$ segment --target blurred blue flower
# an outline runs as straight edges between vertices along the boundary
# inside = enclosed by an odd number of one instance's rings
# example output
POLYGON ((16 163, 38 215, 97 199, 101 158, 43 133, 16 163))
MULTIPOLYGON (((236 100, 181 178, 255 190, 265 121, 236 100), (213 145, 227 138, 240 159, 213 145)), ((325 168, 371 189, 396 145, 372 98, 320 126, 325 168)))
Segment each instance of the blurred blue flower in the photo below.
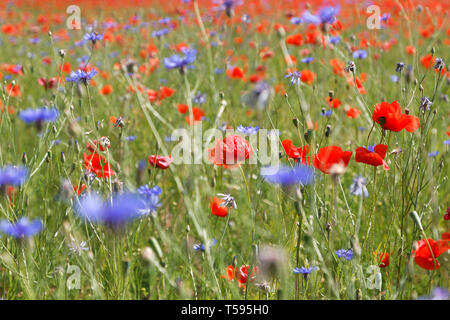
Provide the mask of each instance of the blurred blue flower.
POLYGON ((318 270, 319 268, 316 266, 312 266, 314 267, 306 268, 307 267, 294 268, 293 271, 296 274, 302 274, 306 275, 318 270))
POLYGON ((301 83, 301 73, 299 71, 296 71, 292 72, 288 73, 290 74, 285 75, 285 78, 290 78, 291 80, 291 87, 293 84, 297 84, 297 85, 301 83))
POLYGON ((54 122, 58 118, 59 114, 58 110, 56 108, 52 108, 42 107, 43 108, 34 109, 30 108, 23 110, 19 113, 19 118, 26 123, 31 124, 29 123, 40 122, 54 122))
POLYGON ((314 61, 314 57, 305 57, 307 58, 303 58, 302 57, 301 62, 304 63, 308 64, 313 62, 314 61))
POLYGON ((359 175, 353 179, 353 182, 350 187, 350 194, 352 195, 368 197, 368 191, 366 186, 367 184, 366 180, 363 176, 359 175))
POLYGON ((80 217, 96 223, 102 223, 113 228, 124 224, 142 216, 140 210, 144 209, 145 204, 142 198, 138 194, 130 193, 117 194, 112 196, 112 199, 107 199, 105 202, 98 194, 92 193, 88 193, 81 198, 79 202, 75 207, 75 211, 80 217))
POLYGON ((73 70, 70 74, 70 76, 66 78, 66 81, 68 82, 83 83, 81 84, 87 85, 89 80, 91 80, 97 73, 98 72, 94 69, 88 72, 78 69, 75 73, 73 70))
POLYGON ((450 293, 447 289, 439 287, 435 287, 429 296, 422 296, 417 299, 419 300, 450 300, 450 293))
POLYGON ((91 41, 94 45, 97 41, 101 41, 102 40, 104 36, 103 34, 99 34, 95 32, 91 32, 93 33, 88 33, 84 35, 83 40, 87 41, 91 41))
POLYGON ((0 231, 15 238, 22 239, 20 238, 29 237, 38 233, 42 230, 43 225, 40 219, 36 219, 32 221, 25 217, 21 217, 16 223, 12 223, 6 220, 0 220, 0 231))
POLYGON ((6 166, 2 168, 0 168, 0 187, 7 186, 19 186, 23 184, 26 180, 28 175, 28 170, 26 167, 18 166, 20 167, 12 166, 6 166))
POLYGON ((351 260, 353 257, 353 251, 351 249, 345 250, 347 249, 340 249, 335 252, 336 254, 339 258, 343 258, 347 260, 351 260))
POLYGON ((395 83, 398 83, 399 81, 399 77, 396 75, 391 75, 390 78, 391 81, 395 83))
POLYGON ((161 206, 160 199, 159 200, 160 195, 162 192, 161 188, 159 186, 155 186, 151 189, 148 185, 144 185, 144 186, 139 187, 137 191, 141 196, 141 197, 144 201, 144 205, 145 205, 140 211, 140 213, 146 215, 144 214, 152 213, 156 212, 157 208, 161 206))
POLYGON ((163 62, 165 67, 169 69, 179 68, 180 69, 194 62, 196 58, 196 53, 198 52, 194 49, 185 49, 183 50, 184 56, 180 57, 179 55, 175 54, 168 58, 164 58, 163 62))
POLYGON ((435 151, 435 152, 428 153, 428 157, 430 157, 435 158, 439 153, 439 151, 435 151))
POLYGON ((236 131, 247 135, 252 135, 257 134, 258 130, 259 130, 259 126, 251 127, 252 126, 246 127, 245 127, 241 125, 237 127, 236 131))
MULTIPOLYGON (((200 243, 199 244, 195 244, 194 243, 193 248, 195 251, 199 251, 204 252, 205 250, 206 249, 204 244, 200 243)), ((217 240, 213 238, 212 241, 209 246, 210 248, 216 245, 217 241, 217 240)))
POLYGON ((352 58, 359 59, 365 59, 368 55, 367 51, 361 49, 359 50, 354 51, 352 55, 354 57, 352 58))
POLYGON ((314 180, 314 171, 309 166, 301 165, 296 165, 293 167, 286 166, 274 167, 267 167, 261 168, 261 174, 268 182, 273 184, 288 185, 294 185, 299 184, 306 185, 311 184, 314 180))
POLYGON ((329 42, 332 44, 336 44, 340 42, 340 37, 338 36, 334 36, 329 38, 329 42))

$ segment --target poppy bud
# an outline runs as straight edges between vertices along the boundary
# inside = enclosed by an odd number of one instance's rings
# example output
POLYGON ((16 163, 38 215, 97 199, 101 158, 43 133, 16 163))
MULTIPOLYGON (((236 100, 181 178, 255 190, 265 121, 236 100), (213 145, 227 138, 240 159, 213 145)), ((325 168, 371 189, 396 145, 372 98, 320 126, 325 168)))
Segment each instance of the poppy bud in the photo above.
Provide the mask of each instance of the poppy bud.
POLYGON ((286 35, 286 33, 284 27, 280 26, 276 29, 277 31, 277 33, 280 38, 284 38, 286 35))
POLYGON ((57 130, 55 125, 53 125, 52 127, 52 131, 55 135, 57 132, 57 130))
POLYGON ((219 97, 222 101, 225 97, 225 94, 223 92, 219 92, 219 97))
POLYGON ((186 227, 186 232, 189 233, 190 231, 190 227, 188 224, 186 227))
POLYGON ((61 156, 60 159, 62 163, 65 163, 65 156, 64 152, 61 152, 61 156))
POLYGON ((435 53, 435 49, 433 46, 431 49, 431 54, 434 55, 435 53))
POLYGON ((22 162, 23 164, 27 164, 27 156, 25 152, 24 151, 22 158, 22 162))
POLYGON ((331 89, 328 93, 329 99, 330 97, 330 102, 332 102, 334 97, 334 93, 331 89))
POLYGON ((59 56, 62 58, 64 58, 66 54, 65 50, 61 49, 58 51, 59 56))
POLYGON ((405 114, 407 114, 407 116, 410 112, 409 108, 405 108, 405 114))
POLYGON ((424 90, 423 86, 421 85, 420 84, 419 89, 422 93, 424 90))
POLYGON ((327 223, 326 228, 326 230, 328 234, 332 231, 332 227, 330 223, 327 223))
POLYGON ((304 137, 307 142, 310 142, 311 140, 312 135, 313 131, 312 129, 308 129, 306 133, 305 131, 304 137))
POLYGON ((293 118, 293 120, 292 120, 295 127, 298 128, 299 124, 299 119, 297 118, 293 118))
POLYGON ((212 177, 211 182, 211 187, 213 187, 214 188, 216 184, 216 180, 215 177, 212 177))
POLYGON ((331 125, 327 125, 326 127, 325 136, 328 138, 330 136, 331 132, 331 125))
POLYGON ((48 36, 51 37, 52 37, 52 32, 50 31, 48 31, 48 36))
POLYGON ((361 289, 358 288, 356 291, 356 300, 362 300, 362 293, 361 289))

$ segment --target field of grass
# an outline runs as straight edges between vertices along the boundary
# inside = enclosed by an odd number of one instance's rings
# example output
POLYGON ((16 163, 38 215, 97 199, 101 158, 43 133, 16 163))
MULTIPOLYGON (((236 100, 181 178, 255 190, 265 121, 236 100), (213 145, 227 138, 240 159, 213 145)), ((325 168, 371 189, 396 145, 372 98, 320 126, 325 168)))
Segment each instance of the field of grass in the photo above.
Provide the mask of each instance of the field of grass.
POLYGON ((23 0, 0 3, 0 299, 296 299, 305 300, 374 299, 378 300, 449 298, 450 189, 448 179, 450 73, 447 69, 450 41, 449 4, 442 0, 377 1, 380 17, 366 11, 369 4, 352 1, 307 1, 210 0, 124 1, 77 1, 78 9, 66 11, 69 1, 32 2, 23 0), (267 165, 281 169, 267 176, 267 165))

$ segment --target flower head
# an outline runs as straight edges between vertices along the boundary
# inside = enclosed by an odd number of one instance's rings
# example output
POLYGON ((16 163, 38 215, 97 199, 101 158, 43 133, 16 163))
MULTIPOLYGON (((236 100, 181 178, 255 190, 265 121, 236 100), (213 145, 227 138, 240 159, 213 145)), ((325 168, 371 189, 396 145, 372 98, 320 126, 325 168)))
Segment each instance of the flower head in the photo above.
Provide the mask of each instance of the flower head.
POLYGON ((80 83, 86 85, 88 84, 88 81, 92 79, 97 73, 98 72, 94 69, 90 70, 92 71, 86 71, 79 69, 75 72, 71 72, 69 77, 66 78, 66 81, 69 82, 80 83))
POLYGON ((19 113, 19 118, 26 123, 31 124, 29 123, 42 122, 53 122, 58 118, 59 114, 58 110, 55 108, 51 108, 44 107, 36 109, 29 108, 24 110, 19 113))
POLYGON ((23 184, 27 178, 28 174, 28 169, 25 167, 10 166, 6 166, 2 168, 0 168, 0 187, 7 186, 19 186, 23 184))
POLYGON ((86 41, 90 41, 94 44, 98 41, 102 40, 104 36, 103 34, 99 34, 95 32, 91 32, 93 33, 88 33, 84 35, 83 39, 86 41))
POLYGON ((353 182, 350 187, 350 194, 358 196, 361 196, 368 197, 369 194, 368 193, 367 186, 366 188, 367 183, 366 179, 361 175, 357 175, 353 180, 353 182))
POLYGON ((40 219, 36 219, 32 221, 25 217, 21 217, 16 223, 12 223, 6 220, 0 220, 0 231, 15 238, 21 239, 22 238, 29 237, 38 233, 42 230, 43 225, 40 219))
POLYGON ((288 185, 298 185, 296 184, 306 185, 311 184, 314 180, 314 173, 313 169, 309 166, 299 164, 292 167, 287 166, 275 167, 266 167, 261 169, 261 174, 268 182, 273 184, 288 185))
POLYGON ((353 257, 353 251, 351 249, 345 250, 347 249, 340 249, 335 252, 336 254, 339 258, 343 258, 347 260, 351 260, 353 257))

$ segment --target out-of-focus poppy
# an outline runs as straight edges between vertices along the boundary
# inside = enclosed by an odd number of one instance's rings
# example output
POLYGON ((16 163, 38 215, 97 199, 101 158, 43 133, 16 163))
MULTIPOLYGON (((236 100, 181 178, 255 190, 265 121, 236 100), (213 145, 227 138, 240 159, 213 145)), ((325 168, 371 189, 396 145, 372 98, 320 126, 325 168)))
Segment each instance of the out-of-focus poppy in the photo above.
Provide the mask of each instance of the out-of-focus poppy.
POLYGON ((302 45, 303 41, 303 36, 301 34, 297 34, 295 35, 291 35, 286 38, 286 43, 291 45, 300 46, 302 45))
POLYGON ((326 99, 327 102, 330 107, 335 108, 339 108, 340 104, 341 106, 341 101, 339 99, 335 98, 332 101, 329 95, 326 99))
POLYGON ((414 259, 417 265, 424 269, 429 270, 435 270, 439 268, 441 264, 436 260, 439 256, 450 249, 449 245, 448 240, 438 240, 436 241, 432 239, 420 239, 417 244, 417 249, 414 253, 414 259))
POLYGON ((316 74, 311 71, 307 69, 305 69, 301 71, 301 78, 300 76, 301 81, 308 84, 312 84, 313 83, 315 78, 316 78, 316 74))
POLYGON ((227 69, 226 74, 232 79, 243 79, 245 75, 241 68, 237 67, 235 67, 231 69, 227 69))
POLYGON ((301 147, 295 147, 295 146, 291 140, 287 139, 286 139, 282 141, 282 145, 287 156, 288 157, 296 160, 300 158, 302 163, 306 165, 309 164, 309 155, 307 158, 306 156, 310 151, 309 147, 308 145, 301 147))
POLYGON ((349 106, 346 106, 344 110, 346 111, 346 116, 349 118, 357 118, 361 113, 361 111, 357 109, 355 109, 349 106))
MULTIPOLYGON (((201 121, 205 115, 205 112, 201 109, 197 107, 193 107, 192 110, 192 117, 194 122, 197 121, 201 121)), ((190 114, 185 117, 186 122, 190 125, 192 125, 191 120, 190 114)))
POLYGON ((99 90, 99 93, 103 95, 108 95, 112 93, 113 91, 113 89, 111 85, 108 84, 106 85, 99 90))
POLYGON ((382 165, 385 170, 389 170, 389 166, 387 164, 384 160, 388 146, 383 144, 377 144, 379 145, 370 146, 366 148, 362 147, 358 147, 355 151, 355 161, 358 162, 368 164, 372 166, 378 166, 382 165))
POLYGON ((404 129, 409 132, 413 132, 417 130, 420 124, 420 120, 418 117, 401 113, 401 108, 397 101, 393 101, 391 104, 387 102, 383 102, 376 104, 373 112, 372 119, 377 123, 381 125, 383 129, 392 131, 396 132, 400 131, 404 129))
POLYGON ((352 151, 343 151, 340 147, 336 146, 328 146, 319 149, 318 153, 313 155, 313 163, 314 167, 315 167, 321 171, 326 174, 330 174, 331 168, 335 165, 341 165, 347 167, 352 155, 352 151))
POLYGON ((389 266, 389 253, 387 252, 374 252, 375 255, 379 257, 378 259, 378 263, 380 268, 384 268, 389 266))
POLYGON ((22 95, 19 85, 15 84, 16 85, 12 85, 11 83, 9 84, 7 84, 5 90, 7 95, 9 95, 13 97, 18 97, 22 95))

